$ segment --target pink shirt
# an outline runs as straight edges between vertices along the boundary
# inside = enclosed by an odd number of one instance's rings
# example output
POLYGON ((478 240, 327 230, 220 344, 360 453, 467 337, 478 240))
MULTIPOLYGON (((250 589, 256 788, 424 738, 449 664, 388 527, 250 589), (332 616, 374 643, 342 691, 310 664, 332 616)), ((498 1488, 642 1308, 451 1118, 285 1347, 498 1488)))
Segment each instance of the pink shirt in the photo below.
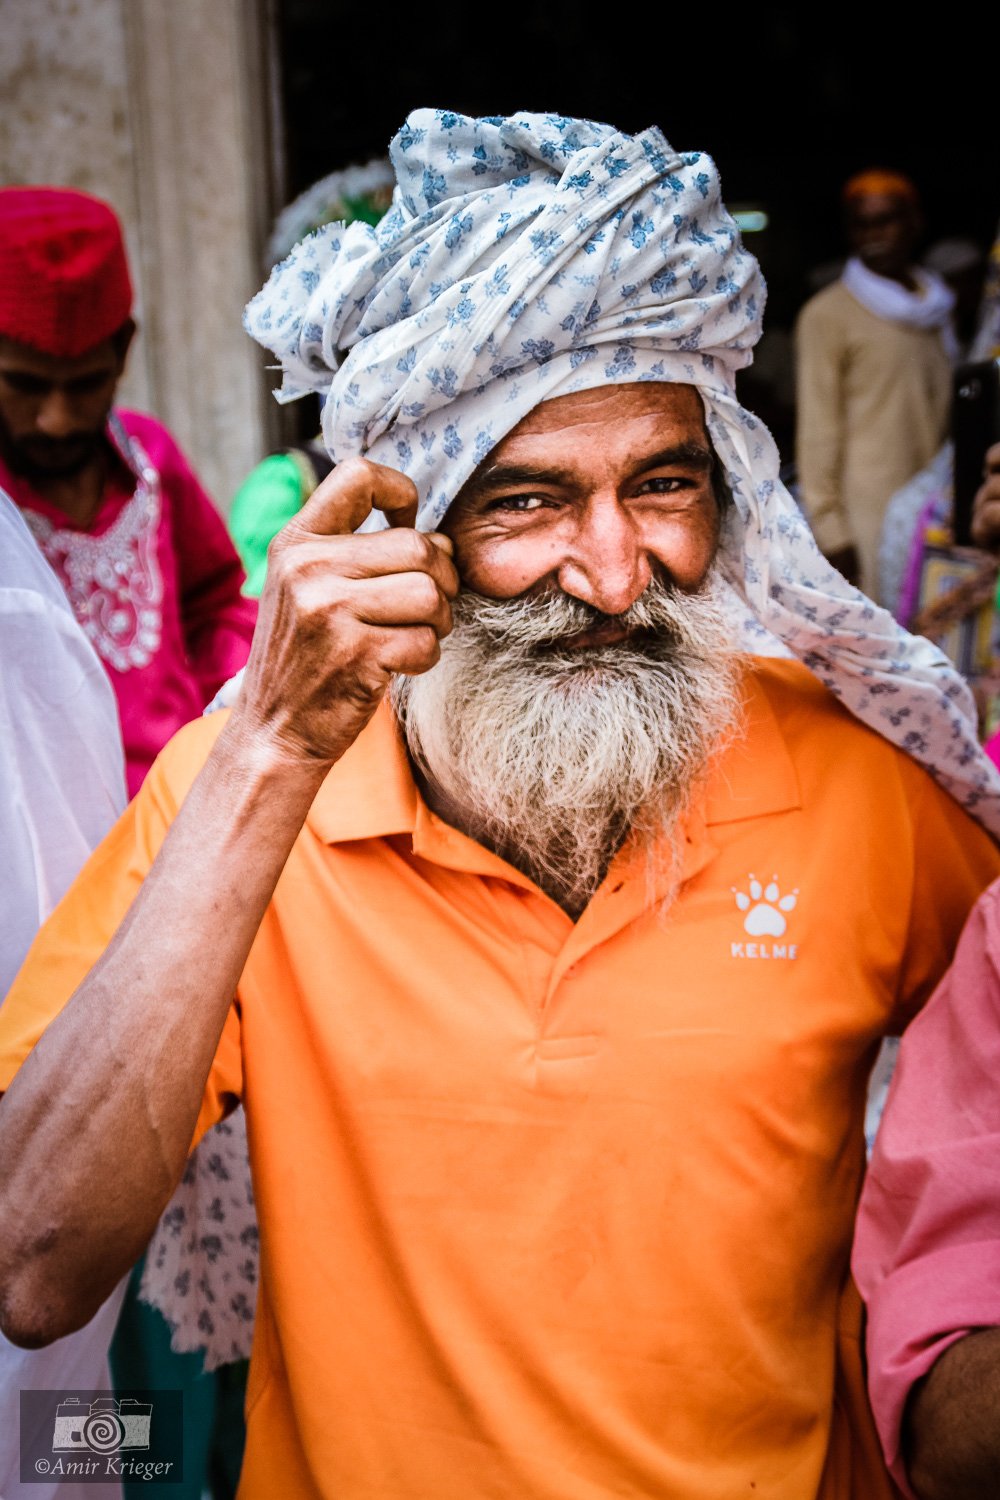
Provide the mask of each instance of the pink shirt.
POLYGON ((116 408, 107 432, 119 461, 112 465, 98 512, 89 526, 79 527, 0 462, 0 485, 12 495, 65 589, 76 616, 104 664, 116 692, 125 748, 129 796, 134 795, 158 752, 181 725, 197 717, 221 684, 245 664, 256 619, 256 601, 241 595, 245 575, 222 519, 167 429, 150 416, 116 408))
POLYGON ((900 1427, 909 1391, 945 1350, 972 1328, 1000 1325, 1000 1193, 997 1186, 1000 1155, 1000 880, 992 883, 969 915, 952 965, 923 1011, 905 1032, 860 1204, 853 1257, 853 1273, 868 1309, 869 1392, 886 1460, 906 1495, 911 1496, 900 1454, 900 1427))

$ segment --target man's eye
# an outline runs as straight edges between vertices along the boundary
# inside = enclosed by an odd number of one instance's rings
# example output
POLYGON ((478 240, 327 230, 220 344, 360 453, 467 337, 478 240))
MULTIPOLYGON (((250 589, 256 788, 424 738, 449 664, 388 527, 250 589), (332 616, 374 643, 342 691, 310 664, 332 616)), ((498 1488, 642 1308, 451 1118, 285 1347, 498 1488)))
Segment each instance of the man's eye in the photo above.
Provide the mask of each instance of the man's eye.
POLYGON ((639 491, 646 491, 656 494, 668 494, 677 492, 692 486, 693 481, 687 478, 678 476, 656 476, 643 481, 639 491))
POLYGON ((546 502, 543 496, 519 494, 502 497, 492 502, 489 509, 511 511, 522 513, 536 510, 543 507, 546 502))
POLYGON ((45 394, 49 388, 49 383, 42 378, 15 372, 3 372, 2 377, 3 382, 9 389, 18 394, 31 395, 45 394))
POLYGON ((68 389, 71 394, 85 395, 100 389, 109 378, 103 371, 78 377, 68 383, 68 389))

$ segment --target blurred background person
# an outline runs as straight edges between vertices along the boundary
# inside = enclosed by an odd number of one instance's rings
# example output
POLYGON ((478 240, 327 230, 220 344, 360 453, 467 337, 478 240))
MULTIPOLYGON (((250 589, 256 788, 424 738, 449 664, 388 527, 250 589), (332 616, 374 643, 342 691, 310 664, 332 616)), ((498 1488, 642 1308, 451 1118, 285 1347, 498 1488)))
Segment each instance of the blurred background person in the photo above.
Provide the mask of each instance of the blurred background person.
MULTIPOLYGON (((241 593, 245 575, 225 524, 168 430, 153 417, 114 406, 134 330, 131 281, 120 222, 108 203, 72 188, 33 186, 0 189, 0 484, 12 497, 103 667, 114 691, 124 744, 127 794, 134 795, 158 752, 180 726, 198 716, 219 687, 246 663, 256 618, 256 602, 241 593)), ((139 1302, 140 1261, 129 1284, 110 1351, 115 1390, 158 1387, 184 1390, 186 1401, 185 1481, 164 1491, 178 1500, 201 1500, 213 1467, 222 1472, 213 1494, 232 1494, 242 1448, 242 1417, 218 1426, 227 1394, 197 1355, 173 1353, 169 1326, 159 1313, 139 1302)), ((52 1379, 53 1386, 73 1385, 68 1367, 65 1379, 52 1379)), ((57 730, 73 742, 69 724, 57 730)), ((124 1484, 126 1496, 142 1481, 124 1484)))
POLYGON ((906 1500, 985 1500, 1000 1493, 1000 1422, 996 1398, 1000 1380, 1000 1293, 995 1269, 1000 1259, 1000 1199, 996 1187, 997 1140, 1000 1135, 1000 881, 993 882, 981 896, 968 917, 951 966, 902 1038, 898 1069, 859 1204, 851 1268, 866 1305, 866 1372, 871 1404, 886 1463, 906 1500))
POLYGON ((958 351, 952 320, 955 296, 939 274, 916 264, 915 255, 922 224, 918 192, 908 177, 873 169, 850 178, 843 189, 844 224, 851 253, 840 276, 807 301, 796 321, 796 462, 800 499, 821 547, 834 566, 872 597, 878 599, 877 553, 883 518, 891 495, 937 453, 948 431, 952 365, 958 351))
POLYGON ((21 510, 43 553, 61 581, 77 618, 104 663, 118 700, 126 758, 129 795, 134 795, 156 754, 177 729, 199 714, 214 693, 247 660, 257 605, 241 594, 244 574, 223 521, 167 429, 151 416, 115 407, 114 398, 134 332, 131 285, 121 226, 107 203, 75 190, 53 186, 0 189, 0 482, 21 510))
MULTIPOLYGON (((879 550, 880 587, 883 603, 908 628, 917 611, 922 569, 928 540, 944 543, 951 535, 953 491, 954 450, 950 435, 932 460, 895 492, 886 510, 879 550)), ((976 362, 1000 357, 1000 225, 988 254, 983 257, 974 279, 979 288, 975 319, 969 341, 962 354, 965 361, 976 362)), ((958 293, 960 306, 968 291, 966 287, 958 293)))

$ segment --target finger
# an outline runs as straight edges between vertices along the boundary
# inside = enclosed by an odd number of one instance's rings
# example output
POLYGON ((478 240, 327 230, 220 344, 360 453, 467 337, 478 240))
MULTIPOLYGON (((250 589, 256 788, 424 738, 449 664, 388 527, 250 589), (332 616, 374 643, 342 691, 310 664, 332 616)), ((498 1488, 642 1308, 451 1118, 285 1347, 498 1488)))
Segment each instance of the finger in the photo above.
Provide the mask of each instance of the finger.
POLYGON ((984 466, 984 474, 1000 472, 1000 442, 992 445, 986 452, 984 466))
POLYGON ((300 616, 314 620, 325 620, 332 636, 345 629, 353 630, 356 625, 388 628, 427 624, 440 636, 448 634, 452 627, 450 600, 427 573, 393 574, 361 580, 345 580, 324 570, 316 570, 298 589, 296 600, 300 616))
POLYGON ((387 674, 419 675, 434 666, 440 658, 440 645, 437 635, 431 627, 423 624, 386 630, 378 641, 373 644, 374 655, 380 669, 387 674))
POLYGON ((348 604, 358 620, 373 626, 400 627, 422 624, 431 625, 439 639, 448 634, 452 627, 451 607, 448 599, 426 573, 414 573, 374 579, 354 586, 348 604))
POLYGON ((354 532, 374 509, 382 510, 394 526, 414 526, 417 509, 417 493, 412 481, 397 470, 360 458, 350 458, 337 465, 315 490, 295 519, 284 531, 297 535, 345 535, 354 532))
POLYGON ((285 549, 279 566, 291 567, 305 578, 333 571, 339 577, 347 579, 364 579, 411 572, 421 572, 429 575, 449 598, 457 596, 460 585, 457 571, 449 555, 434 542, 433 536, 407 528, 332 537, 300 537, 294 551, 285 549))

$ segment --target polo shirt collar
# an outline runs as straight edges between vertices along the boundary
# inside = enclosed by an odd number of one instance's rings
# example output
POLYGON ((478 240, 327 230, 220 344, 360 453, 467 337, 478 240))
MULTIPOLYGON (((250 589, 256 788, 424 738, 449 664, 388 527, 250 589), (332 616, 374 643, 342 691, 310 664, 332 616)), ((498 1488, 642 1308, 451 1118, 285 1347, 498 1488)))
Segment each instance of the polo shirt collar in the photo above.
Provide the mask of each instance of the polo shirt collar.
POLYGON ((533 888, 533 883, 489 850, 432 813, 417 788, 403 738, 392 710, 385 699, 364 731, 327 776, 307 816, 307 826, 322 840, 331 845, 371 838, 411 835, 414 852, 442 866, 470 873, 492 875, 533 888))
POLYGON ((783 676, 802 675, 815 686, 815 678, 799 663, 776 663, 774 659, 747 657, 744 681, 745 730, 720 757, 711 772, 704 799, 705 821, 708 826, 775 814, 801 807, 801 791, 793 760, 762 676, 762 669, 779 672, 783 676))
POLYGON ((419 797, 402 737, 388 702, 384 699, 366 728, 327 775, 308 813, 307 824, 322 841, 332 844, 414 832, 419 797))

